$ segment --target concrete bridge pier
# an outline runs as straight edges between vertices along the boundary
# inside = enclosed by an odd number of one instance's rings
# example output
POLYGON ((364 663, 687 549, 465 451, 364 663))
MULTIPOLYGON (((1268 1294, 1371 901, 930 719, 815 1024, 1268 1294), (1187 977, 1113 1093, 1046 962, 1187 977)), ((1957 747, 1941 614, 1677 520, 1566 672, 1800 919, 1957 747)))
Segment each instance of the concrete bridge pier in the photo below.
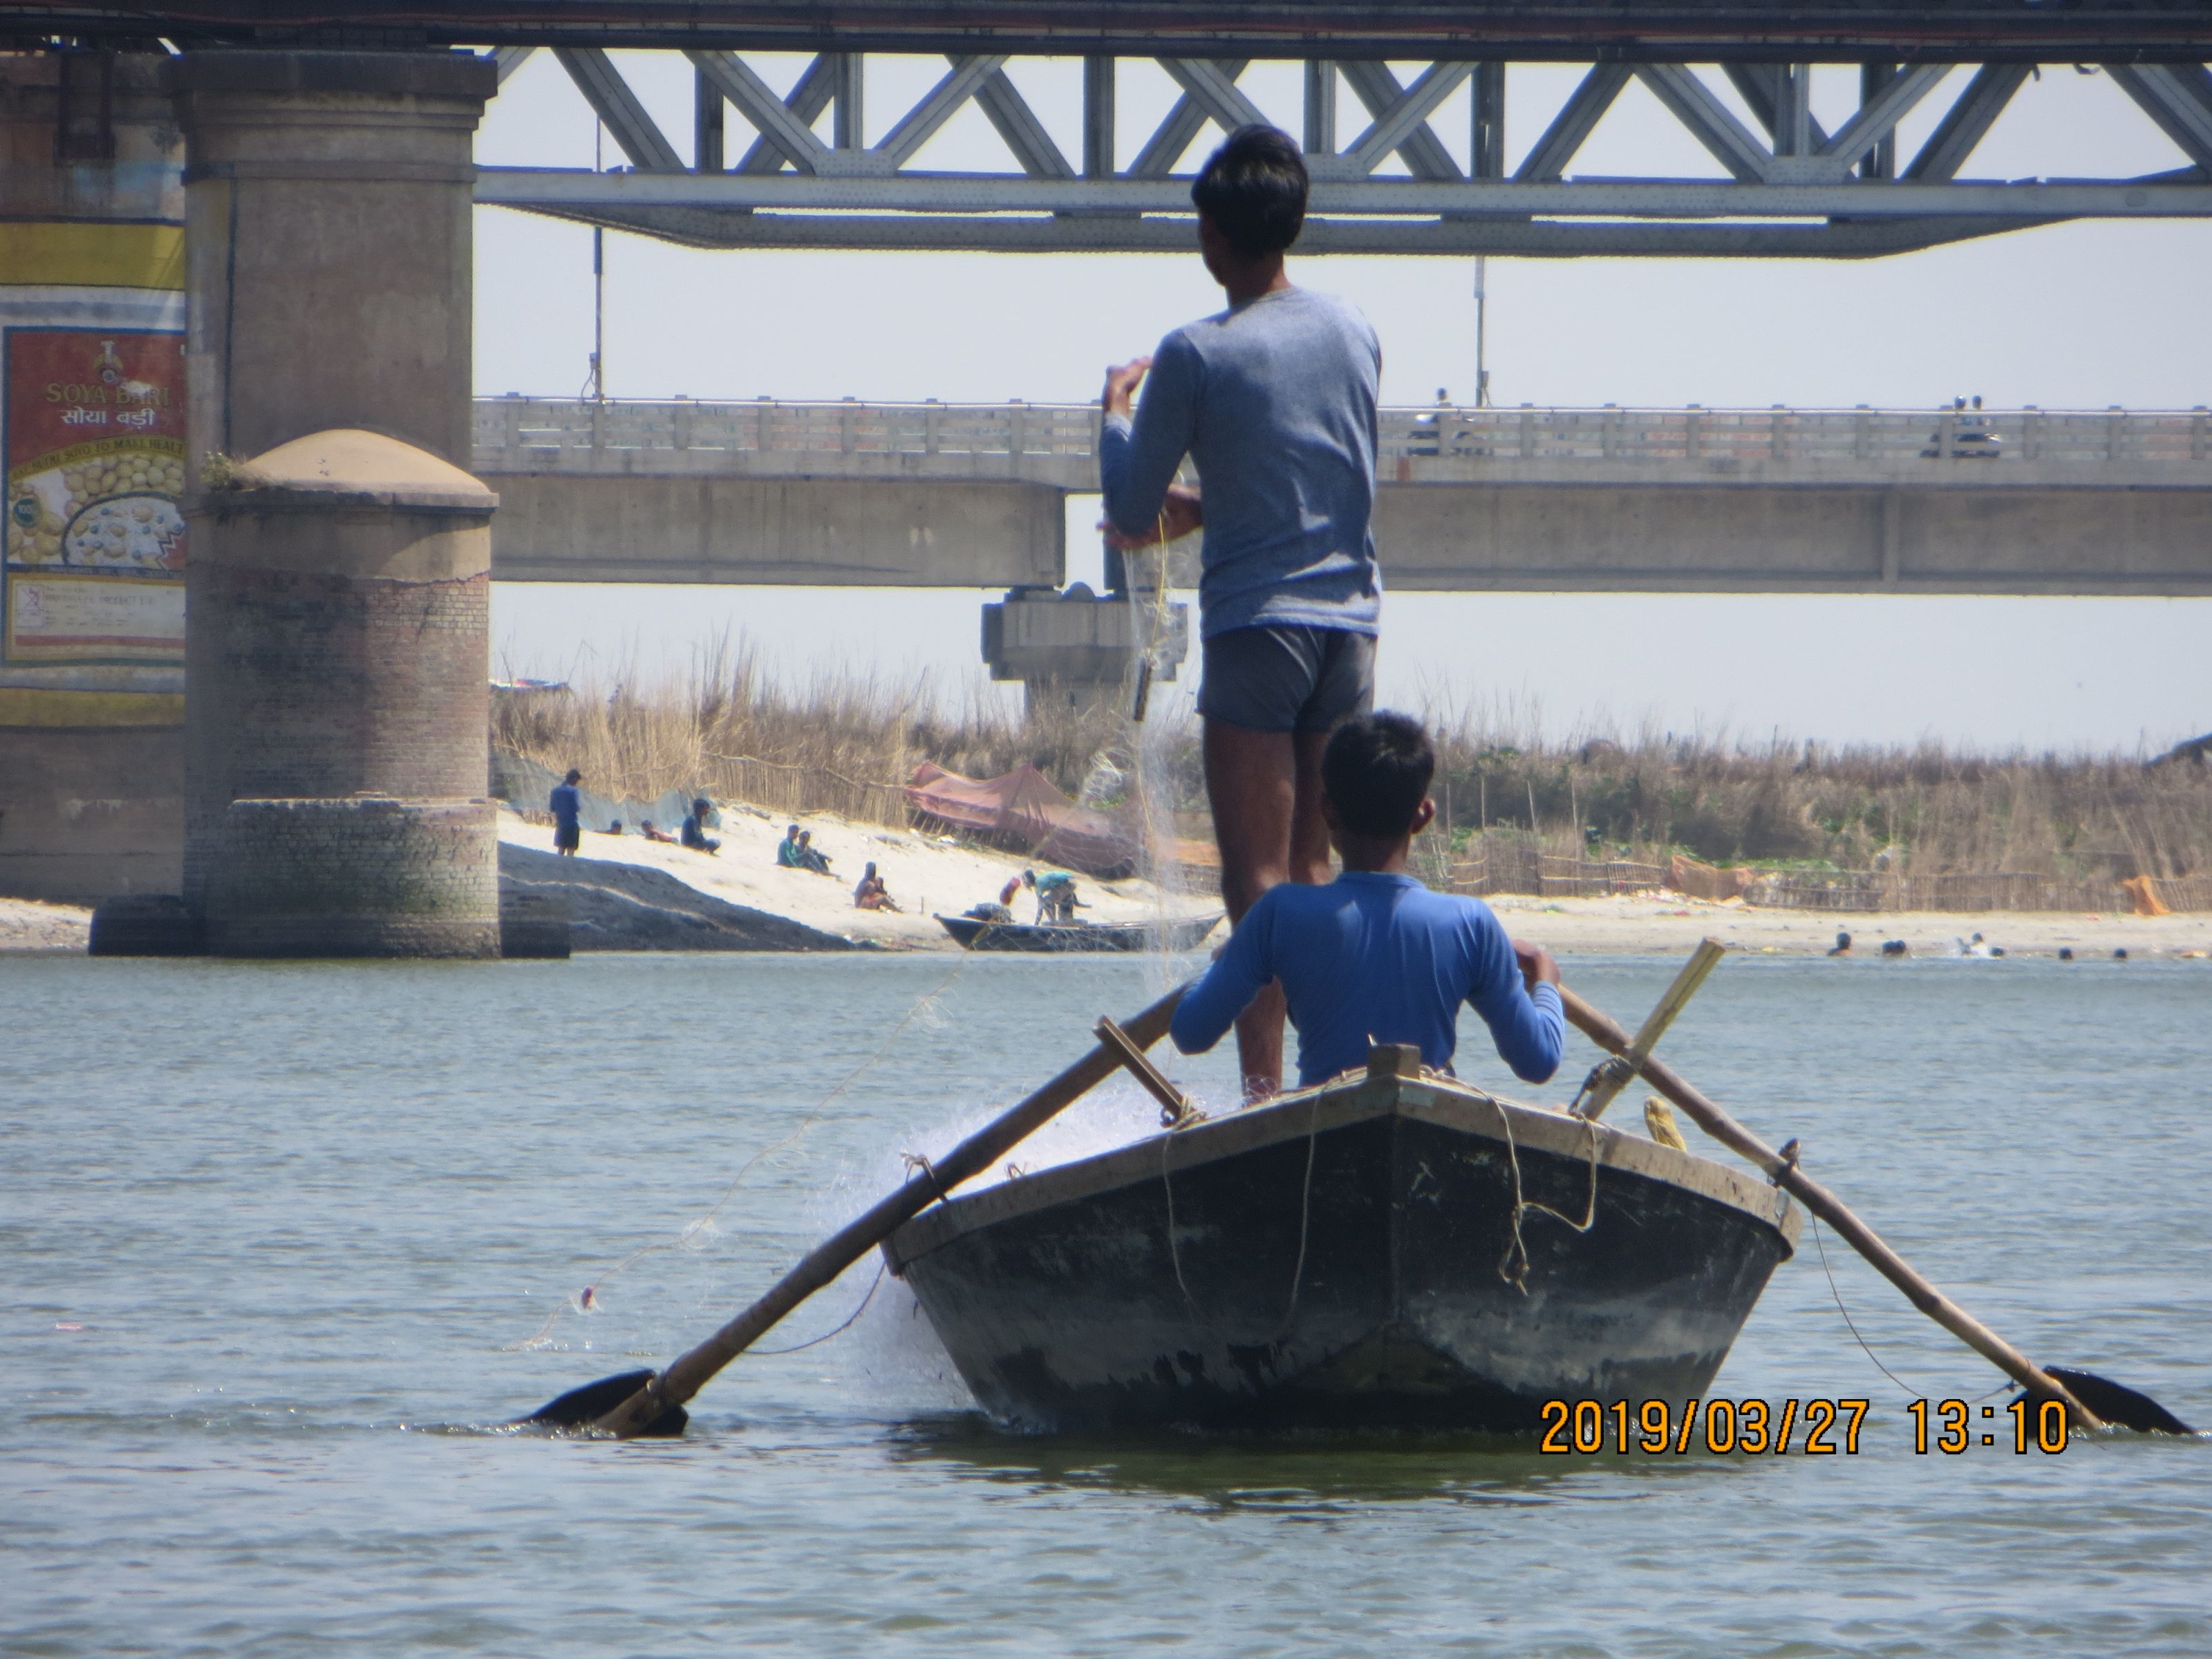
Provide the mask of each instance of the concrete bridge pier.
POLYGON ((983 608, 981 653, 994 680, 1024 682, 1027 709, 1033 718, 1056 704, 1083 711, 1103 703, 1122 703, 1133 695, 1139 661, 1149 656, 1154 681, 1174 681, 1188 652, 1188 605, 1172 603, 1161 617, 1141 592, 1133 602, 1125 592, 1100 597, 1079 581, 1063 591, 1018 589, 983 608))
POLYGON ((496 82, 491 64, 465 54, 215 51, 185 54, 167 70, 186 143, 191 465, 185 507, 192 527, 186 670, 184 908, 217 952, 244 955, 497 955, 496 842, 488 794, 489 520, 497 499, 465 472, 471 453, 471 139, 496 82))

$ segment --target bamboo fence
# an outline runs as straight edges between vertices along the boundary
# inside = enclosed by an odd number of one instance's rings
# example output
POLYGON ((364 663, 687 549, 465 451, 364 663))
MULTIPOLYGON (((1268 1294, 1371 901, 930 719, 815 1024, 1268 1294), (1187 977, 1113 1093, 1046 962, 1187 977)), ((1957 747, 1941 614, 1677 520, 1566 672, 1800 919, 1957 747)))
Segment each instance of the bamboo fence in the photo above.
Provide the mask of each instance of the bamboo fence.
MULTIPOLYGON (((1924 872, 1865 870, 1820 872, 1783 872, 1751 875, 1741 896, 1747 906, 1856 913, 1924 912, 1970 914, 2002 911, 2125 912, 2134 902, 2116 873, 2068 877, 2031 872, 1924 872)), ((1450 863, 1442 885, 1463 894, 1579 897, 1657 892, 1681 886, 1666 865, 1652 860, 1593 860, 1546 849, 1538 838, 1522 834, 1493 831, 1474 838, 1467 855, 1450 863)), ((2212 874, 2154 878, 2151 886, 2160 903, 2172 912, 2212 912, 2212 874)))

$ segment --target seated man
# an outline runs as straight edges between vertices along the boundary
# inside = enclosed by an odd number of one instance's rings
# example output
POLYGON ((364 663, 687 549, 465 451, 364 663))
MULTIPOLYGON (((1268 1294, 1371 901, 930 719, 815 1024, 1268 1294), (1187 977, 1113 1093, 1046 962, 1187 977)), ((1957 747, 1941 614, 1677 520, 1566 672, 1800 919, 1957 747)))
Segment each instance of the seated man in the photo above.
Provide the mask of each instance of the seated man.
POLYGON ((1434 893, 1405 872, 1411 840, 1435 815, 1429 794, 1435 751, 1419 722, 1401 714, 1382 712, 1353 717, 1332 735, 1322 757, 1323 812, 1345 871, 1327 886, 1287 883, 1268 889, 1241 921, 1214 963, 1184 998, 1172 1019, 1171 1037, 1184 1054, 1209 1050, 1270 981, 1280 981, 1298 1036, 1300 1084, 1310 1086, 1364 1065, 1370 1043, 1414 1043, 1430 1068, 1449 1072, 1455 1052, 1458 1006, 1470 1002, 1488 1024, 1499 1054, 1520 1079, 1538 1084, 1552 1078, 1563 1055, 1565 1032, 1557 967, 1548 952, 1512 939, 1480 900, 1434 893))
POLYGON ((827 856, 811 846, 811 831, 801 830, 798 839, 796 858, 798 866, 825 877, 831 876, 830 862, 827 856))
POLYGON ((779 867, 797 869, 805 867, 800 858, 801 847, 799 826, 794 823, 787 826, 786 836, 777 848, 777 864, 779 867))
POLYGON ((710 801, 702 798, 692 801, 690 811, 682 823, 679 832, 681 842, 686 848, 711 854, 718 854, 721 842, 706 835, 713 811, 710 801))
POLYGON ((657 828, 653 820, 646 819, 641 822, 641 834, 649 842, 662 844, 677 844, 677 838, 657 828))

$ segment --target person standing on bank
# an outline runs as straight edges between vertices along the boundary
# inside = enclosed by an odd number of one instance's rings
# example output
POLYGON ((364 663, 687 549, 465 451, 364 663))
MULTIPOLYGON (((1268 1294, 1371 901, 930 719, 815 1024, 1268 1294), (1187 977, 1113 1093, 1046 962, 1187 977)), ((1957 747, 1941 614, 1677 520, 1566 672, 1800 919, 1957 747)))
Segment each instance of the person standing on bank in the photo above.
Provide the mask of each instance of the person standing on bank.
POLYGON ((574 856, 578 851, 580 841, 580 799, 577 786, 581 781, 581 772, 573 768, 567 772, 562 781, 550 792, 549 809, 555 819, 555 850, 559 856, 574 856))
MULTIPOLYGON (((1203 262, 1227 294, 1227 310, 1170 332, 1152 356, 1109 370, 1100 468, 1109 544, 1127 551, 1203 530, 1200 590, 1204 767, 1222 865, 1222 895, 1233 927, 1272 886, 1329 880, 1329 843, 1321 805, 1320 758, 1333 728, 1370 708, 1382 586, 1370 527, 1375 492, 1380 347, 1372 326, 1347 303, 1291 285, 1283 259, 1304 224, 1309 179, 1298 143, 1272 126, 1240 128, 1208 160, 1192 189, 1203 262), (1194 461, 1204 495, 1172 482, 1186 454, 1194 461)), ((1280 1089, 1285 1006, 1280 986, 1269 987, 1237 1022, 1246 1096, 1260 1099, 1280 1089)))

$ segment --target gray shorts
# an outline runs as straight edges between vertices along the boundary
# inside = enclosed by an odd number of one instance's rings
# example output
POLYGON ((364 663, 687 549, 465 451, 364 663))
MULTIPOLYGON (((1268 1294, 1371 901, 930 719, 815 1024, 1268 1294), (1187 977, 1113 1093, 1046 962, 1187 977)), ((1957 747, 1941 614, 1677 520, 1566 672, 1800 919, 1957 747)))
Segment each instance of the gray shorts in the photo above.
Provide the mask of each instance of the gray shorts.
POLYGON ((1309 625, 1275 624, 1233 629, 1205 640, 1202 648, 1203 672, 1196 705, 1201 716, 1241 728, 1269 732, 1323 732, 1372 708, 1376 639, 1371 635, 1309 625))

